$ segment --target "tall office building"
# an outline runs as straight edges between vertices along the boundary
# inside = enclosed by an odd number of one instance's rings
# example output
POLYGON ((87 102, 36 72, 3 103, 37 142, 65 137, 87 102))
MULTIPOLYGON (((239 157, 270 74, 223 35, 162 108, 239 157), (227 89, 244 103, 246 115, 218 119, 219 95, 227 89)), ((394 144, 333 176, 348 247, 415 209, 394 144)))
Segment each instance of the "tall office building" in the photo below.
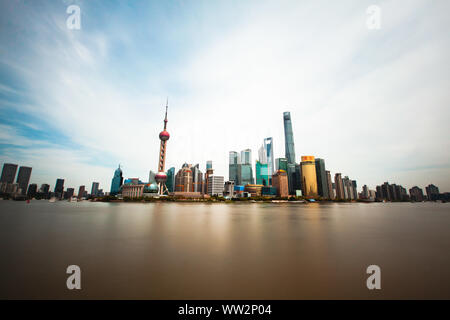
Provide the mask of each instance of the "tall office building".
POLYGON ((54 189, 55 197, 58 198, 62 198, 64 190, 64 179, 60 179, 59 177, 56 181, 55 187, 54 189))
POLYGON ((253 177, 253 173, 251 164, 239 164, 238 167, 239 185, 243 185, 252 184, 254 183, 253 177))
POLYGON ((261 163, 260 161, 256 161, 255 166, 256 179, 256 183, 257 185, 261 185, 268 186, 272 184, 272 176, 269 172, 268 164, 266 163, 261 163))
POLYGON ((327 181, 328 195, 329 199, 333 199, 335 198, 333 190, 331 175, 330 171, 326 170, 326 177, 327 181))
POLYGON ((67 188, 66 192, 64 194, 64 199, 71 199, 74 195, 74 188, 67 188))
MULTIPOLYGON (((203 182, 203 174, 200 170, 199 168, 199 164, 196 164, 196 165, 192 167, 193 187, 193 191, 196 192, 203 192, 203 187, 204 189, 203 182)), ((212 161, 209 165, 211 166, 211 170, 212 168, 212 161)), ((208 162, 207 164, 207 168, 208 168, 208 162)))
POLYGON ((320 158, 316 158, 315 161, 317 183, 318 191, 318 195, 322 197, 322 198, 329 199, 329 195, 328 186, 327 176, 325 168, 325 164, 324 160, 320 158))
POLYGON ((301 156, 301 164, 302 186, 302 192, 303 196, 310 197, 316 197, 318 194, 317 182, 316 167, 315 160, 314 156, 301 156))
POLYGON ((98 196, 99 187, 99 183, 97 182, 93 182, 92 185, 91 192, 91 196, 94 197, 98 196))
POLYGON ((27 198, 31 199, 35 197, 37 193, 37 184, 33 184, 35 183, 31 184, 30 184, 27 191, 27 198))
POLYGON ((50 189, 50 185, 48 184, 42 184, 39 190, 40 195, 45 198, 47 198, 49 195, 50 189))
POLYGON ((191 169, 192 165, 185 163, 184 163, 181 168, 177 173, 175 177, 175 192, 193 192, 193 178, 192 171, 191 169))
POLYGON ((118 194, 123 183, 123 174, 119 163, 119 167, 115 170, 113 178, 111 184, 110 194, 113 195, 114 195, 118 194))
POLYGON ((224 186, 224 177, 222 176, 217 176, 211 175, 213 176, 208 176, 208 182, 207 186, 208 186, 207 192, 210 196, 211 195, 223 196, 224 186))
POLYGON ((251 166, 251 162, 252 154, 251 149, 246 149, 241 151, 241 159, 240 163, 243 164, 250 164, 251 166))
POLYGON ((238 166, 239 185, 243 185, 252 184, 254 183, 252 165, 252 153, 250 149, 246 149, 241 151, 241 154, 240 163, 238 166))
POLYGON ((277 190, 277 195, 281 197, 288 197, 289 193, 288 183, 288 179, 286 171, 282 170, 277 170, 277 171, 273 176, 272 180, 273 182, 272 186, 276 188, 277 190))
POLYGON ((356 180, 351 180, 350 183, 351 183, 352 193, 352 199, 356 200, 358 197, 357 187, 357 183, 356 180))
POLYGON ((18 165, 17 164, 5 163, 4 163, 0 180, 0 182, 12 184, 14 181, 18 165))
POLYGON ((277 158, 276 161, 276 171, 281 170, 287 172, 287 159, 285 158, 277 158))
POLYGON ((344 188, 341 173, 336 173, 335 176, 335 198, 340 200, 344 200, 345 199, 344 188))
POLYGON ((85 186, 83 185, 79 187, 78 195, 78 199, 80 199, 84 196, 85 192, 85 186))
MULTIPOLYGON (((171 193, 175 191, 175 169, 176 168, 172 167, 167 171, 167 178, 166 185, 168 189, 169 192, 171 193)), ((154 182, 150 182, 148 183, 152 183, 154 182)))
POLYGON ((19 187, 21 190, 21 194, 25 196, 28 186, 31 175, 32 169, 31 167, 20 166, 16 182, 18 183, 19 187))
POLYGON ((240 163, 239 154, 235 151, 230 151, 229 154, 229 181, 233 181, 235 185, 239 185, 240 184, 238 171, 239 171, 238 167, 240 163))
POLYGON ((439 188, 432 184, 428 184, 430 185, 426 186, 427 199, 430 201, 435 201, 439 199, 439 188))
MULTIPOLYGON (((261 165, 263 165, 267 164, 267 171, 268 179, 266 179, 267 183, 266 185, 271 185, 272 176, 274 172, 274 167, 273 146, 273 141, 272 137, 267 137, 269 138, 265 138, 263 144, 258 151, 258 159, 261 165)), ((258 181, 257 184, 259 184, 258 181)))
POLYGON ((295 158, 295 149, 294 142, 292 125, 290 112, 284 112, 283 115, 284 124, 285 144, 285 156, 288 161, 288 163, 292 164, 296 162, 295 158))
POLYGON ((204 182, 200 191, 203 194, 207 193, 209 189, 208 182, 209 184, 209 176, 212 176, 214 171, 212 165, 212 160, 208 160, 206 164, 206 170, 204 182))
POLYGON ((422 189, 416 186, 414 186, 409 190, 410 194, 410 197, 412 201, 415 201, 420 202, 424 200, 424 196, 423 191, 422 189))

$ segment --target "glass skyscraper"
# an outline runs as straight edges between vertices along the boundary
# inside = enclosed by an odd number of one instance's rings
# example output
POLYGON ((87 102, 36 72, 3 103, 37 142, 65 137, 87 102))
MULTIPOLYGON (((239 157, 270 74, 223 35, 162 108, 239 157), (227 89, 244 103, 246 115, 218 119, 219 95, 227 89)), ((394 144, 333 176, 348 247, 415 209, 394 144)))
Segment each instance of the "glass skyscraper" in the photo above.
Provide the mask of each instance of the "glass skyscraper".
POLYGON ((230 151, 229 154, 229 181, 234 181, 235 183, 235 185, 239 185, 239 180, 238 167, 240 162, 239 159, 239 155, 238 153, 234 151, 230 151))
POLYGON ((18 165, 17 164, 5 163, 3 166, 0 182, 13 184, 18 165))
POLYGON ((325 168, 325 163, 323 159, 317 158, 315 160, 316 174, 318 193, 318 195, 324 198, 328 199, 330 198, 328 190, 327 176, 325 168))
POLYGON ((239 164, 238 167, 238 171, 239 183, 237 184, 242 185, 253 184, 253 176, 252 165, 250 164, 239 164))
POLYGON ((25 195, 28 187, 29 181, 31 176, 32 168, 30 167, 21 166, 19 169, 16 183, 17 182, 21 190, 21 194, 24 195, 25 195))
POLYGON ((284 112, 283 115, 284 123, 285 145, 285 156, 289 164, 293 164, 296 163, 295 159, 295 150, 293 134, 290 112, 284 112))
POLYGON ((54 188, 55 197, 60 198, 63 196, 64 188, 64 179, 57 179, 56 181, 55 190, 54 188))
POLYGON ((246 149, 241 151, 241 164, 250 164, 251 166, 251 149, 246 149))
POLYGON ((276 161, 276 171, 281 170, 287 172, 287 159, 285 158, 277 158, 276 161))
POLYGON ((112 180, 110 194, 113 195, 119 193, 121 187, 123 182, 123 178, 122 171, 119 164, 119 166, 115 171, 114 176, 112 180))
POLYGON ((268 172, 270 176, 273 175, 274 171, 274 165, 273 146, 273 138, 271 137, 269 137, 264 139, 264 147, 266 159, 268 166, 268 172))
POLYGON ((170 192, 174 192, 175 188, 175 169, 176 168, 172 167, 167 171, 167 176, 166 185, 169 191, 170 192))
POLYGON ((269 172, 268 164, 266 163, 261 163, 260 161, 256 161, 255 167, 256 169, 256 184, 267 186, 272 184, 272 176, 269 172))

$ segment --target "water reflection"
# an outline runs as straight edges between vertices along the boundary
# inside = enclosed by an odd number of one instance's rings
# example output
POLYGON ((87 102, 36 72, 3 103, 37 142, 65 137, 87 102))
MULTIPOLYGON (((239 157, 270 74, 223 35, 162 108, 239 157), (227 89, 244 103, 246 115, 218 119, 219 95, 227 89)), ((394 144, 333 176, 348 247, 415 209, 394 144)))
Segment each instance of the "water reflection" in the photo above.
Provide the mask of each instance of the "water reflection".
POLYGON ((119 298, 158 299, 263 299, 354 298, 450 298, 450 235, 449 231, 450 213, 449 204, 296 204, 292 203, 282 204, 133 203, 79 203, 34 201, 28 205, 22 202, 0 201, 0 240, 4 248, 1 252, 1 279, 0 298, 119 298), (74 292, 65 289, 65 268, 70 264, 78 264, 82 270, 83 291, 74 292), (365 268, 372 263, 382 268, 382 291, 374 293, 367 290, 365 268))

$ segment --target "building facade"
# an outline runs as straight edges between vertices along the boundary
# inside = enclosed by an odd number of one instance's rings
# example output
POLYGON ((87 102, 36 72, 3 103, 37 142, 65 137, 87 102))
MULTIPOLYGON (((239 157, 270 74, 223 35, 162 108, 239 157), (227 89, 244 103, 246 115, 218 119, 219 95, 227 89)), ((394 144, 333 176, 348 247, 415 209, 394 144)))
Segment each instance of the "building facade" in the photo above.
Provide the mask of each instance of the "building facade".
POLYGON ((330 198, 329 194, 329 190, 327 176, 325 168, 325 163, 324 159, 318 158, 316 158, 315 161, 317 186, 318 190, 318 195, 323 198, 328 199, 330 198))
POLYGON ((208 177, 208 192, 207 190, 208 195, 214 196, 223 196, 224 188, 224 177, 222 176, 217 176, 213 175, 208 177))
POLYGON ((274 183, 271 185, 277 189, 277 195, 281 197, 288 197, 289 195, 289 190, 287 172, 283 170, 278 170, 273 176, 272 182, 274 183))
POLYGON ((14 183, 14 179, 16 174, 18 165, 17 164, 5 163, 4 163, 0 180, 0 182, 4 183, 8 183, 10 184, 14 183))
POLYGON ((346 199, 345 198, 344 189, 341 173, 336 173, 335 176, 335 199, 342 200, 346 199))
POLYGON ((16 181, 19 186, 22 195, 25 195, 28 187, 29 182, 31 175, 32 169, 31 167, 21 166, 19 169, 18 175, 17 177, 17 181, 16 181))
POLYGON ((110 194, 113 195, 115 195, 119 193, 122 185, 123 183, 123 174, 119 164, 119 167, 115 170, 113 178, 111 184, 110 194))
POLYGON ((309 197, 317 197, 318 195, 317 177, 316 172, 316 167, 315 160, 314 156, 302 156, 301 159, 302 188, 302 196, 309 197))

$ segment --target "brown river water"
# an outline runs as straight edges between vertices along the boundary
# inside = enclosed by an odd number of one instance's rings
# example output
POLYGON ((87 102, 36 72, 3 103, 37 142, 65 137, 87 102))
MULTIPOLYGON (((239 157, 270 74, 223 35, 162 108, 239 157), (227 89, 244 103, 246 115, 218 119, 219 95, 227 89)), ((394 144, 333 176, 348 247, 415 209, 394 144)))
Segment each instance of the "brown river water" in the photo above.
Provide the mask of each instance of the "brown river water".
POLYGON ((282 299, 450 299, 450 203, 332 203, 326 204, 272 203, 113 203, 32 201, 30 203, 0 200, 0 299, 282 299), (68 290, 66 268, 70 265, 78 265, 81 270, 81 290, 68 290), (366 267, 377 264, 381 270, 381 290, 368 290, 366 267))

